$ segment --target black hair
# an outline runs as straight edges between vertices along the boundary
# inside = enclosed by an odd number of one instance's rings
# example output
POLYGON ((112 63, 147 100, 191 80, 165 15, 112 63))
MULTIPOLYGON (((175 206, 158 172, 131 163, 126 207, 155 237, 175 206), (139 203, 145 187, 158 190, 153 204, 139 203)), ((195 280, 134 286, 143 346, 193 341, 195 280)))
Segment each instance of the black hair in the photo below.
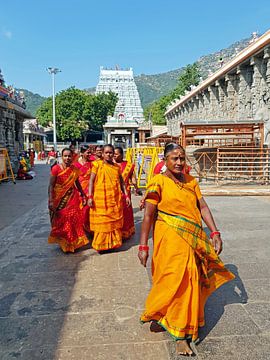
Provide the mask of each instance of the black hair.
POLYGON ((110 147, 114 153, 114 146, 111 144, 106 144, 105 146, 104 144, 103 151, 104 151, 106 147, 110 147))
POLYGON ((84 153, 90 148, 86 145, 82 145, 80 148, 80 153, 84 153))
POLYGON ((164 154, 164 158, 166 158, 169 152, 173 151, 174 150, 179 149, 183 151, 185 154, 185 151, 183 147, 181 145, 174 143, 170 142, 172 143, 168 143, 165 145, 164 154))
POLYGON ((66 147, 62 149, 61 154, 63 156, 64 151, 68 151, 71 152, 72 155, 73 153, 72 149, 68 148, 70 147, 66 147))
POLYGON ((99 149, 103 150, 103 145, 96 145, 95 148, 95 152, 97 148, 101 148, 99 149))
POLYGON ((124 156, 124 151, 122 147, 118 146, 114 148, 114 150, 118 150, 122 157, 124 156))

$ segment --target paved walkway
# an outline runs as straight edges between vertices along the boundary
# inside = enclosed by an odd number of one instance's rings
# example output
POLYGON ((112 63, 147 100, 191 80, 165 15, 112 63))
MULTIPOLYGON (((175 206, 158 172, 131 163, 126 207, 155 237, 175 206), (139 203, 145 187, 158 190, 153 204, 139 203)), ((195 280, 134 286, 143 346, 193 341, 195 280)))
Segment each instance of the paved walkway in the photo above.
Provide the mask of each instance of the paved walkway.
MULTIPOLYGON (((178 359, 174 352, 174 344, 166 334, 151 334, 146 323, 143 327, 139 322, 139 315, 143 308, 145 299, 150 287, 150 268, 145 269, 140 266, 136 257, 138 236, 125 244, 121 250, 101 255, 90 249, 67 255, 63 254, 57 246, 48 245, 49 221, 46 206, 48 167, 39 164, 36 169, 38 176, 35 180, 0 185, 0 203, 1 207, 0 230, 0 359, 49 360, 53 359, 76 360, 105 360, 109 359, 122 360, 173 360, 178 359), (11 215, 3 216, 7 211, 11 215)), ((206 317, 207 325, 201 333, 201 342, 198 346, 198 359, 221 360, 269 359, 270 329, 269 309, 270 305, 269 230, 270 197, 211 197, 207 198, 224 238, 225 246, 222 258, 227 265, 236 275, 236 280, 224 286, 209 299, 206 308, 206 317)), ((138 209, 138 197, 133 200, 138 235, 142 214, 138 209)))

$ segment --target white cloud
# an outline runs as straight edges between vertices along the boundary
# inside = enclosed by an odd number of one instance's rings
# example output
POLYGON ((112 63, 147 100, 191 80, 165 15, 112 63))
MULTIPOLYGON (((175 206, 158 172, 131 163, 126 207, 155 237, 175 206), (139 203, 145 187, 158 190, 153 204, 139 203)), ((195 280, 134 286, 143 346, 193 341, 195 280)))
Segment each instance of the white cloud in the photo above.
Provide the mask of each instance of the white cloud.
POLYGON ((7 38, 7 39, 11 39, 12 37, 12 32, 9 30, 6 29, 2 30, 2 32, 3 36, 7 38))

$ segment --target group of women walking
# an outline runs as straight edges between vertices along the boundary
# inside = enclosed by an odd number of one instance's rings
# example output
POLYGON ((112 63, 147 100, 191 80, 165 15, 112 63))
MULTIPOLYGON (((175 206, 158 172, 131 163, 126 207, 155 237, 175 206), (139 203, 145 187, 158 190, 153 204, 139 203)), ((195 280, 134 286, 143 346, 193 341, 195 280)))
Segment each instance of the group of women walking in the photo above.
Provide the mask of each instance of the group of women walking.
MULTIPOLYGON (((197 340, 199 327, 204 326, 204 306, 209 295, 222 285, 234 278, 233 274, 226 269, 219 256, 222 250, 222 240, 210 210, 202 195, 197 181, 186 171, 185 150, 178 144, 170 143, 165 146, 164 157, 164 171, 151 179, 141 204, 145 209, 141 230, 138 256, 142 265, 146 266, 149 254, 148 240, 151 229, 153 229, 152 286, 146 301, 145 309, 140 318, 142 323, 151 322, 150 328, 151 332, 167 331, 176 342, 177 353, 184 356, 195 355, 190 344, 197 340), (203 228, 202 220, 210 231, 210 239, 203 228)), ((89 159, 91 153, 89 149, 82 149, 79 163, 72 163, 72 152, 69 148, 62 151, 63 164, 52 167, 49 191, 49 208, 51 213, 52 229, 48 242, 58 242, 64 251, 72 251, 88 242, 88 238, 84 234, 83 227, 94 232, 92 247, 99 251, 120 247, 122 243, 122 237, 129 237, 135 232, 130 193, 130 183, 137 184, 134 175, 134 165, 123 161, 123 150, 119 148, 114 149, 112 145, 105 145, 101 156, 91 163, 89 159)))
POLYGON ((49 187, 49 206, 52 229, 49 238, 49 243, 58 243, 64 252, 73 252, 77 249, 89 243, 89 237, 93 236, 92 247, 98 251, 102 251, 117 248, 122 245, 122 240, 130 238, 135 232, 133 213, 131 202, 130 182, 134 185, 137 191, 136 179, 134 175, 134 165, 123 160, 123 149, 119 147, 115 148, 110 144, 103 147, 97 145, 94 155, 89 147, 83 145, 78 156, 71 147, 62 149, 62 163, 52 166, 49 187))

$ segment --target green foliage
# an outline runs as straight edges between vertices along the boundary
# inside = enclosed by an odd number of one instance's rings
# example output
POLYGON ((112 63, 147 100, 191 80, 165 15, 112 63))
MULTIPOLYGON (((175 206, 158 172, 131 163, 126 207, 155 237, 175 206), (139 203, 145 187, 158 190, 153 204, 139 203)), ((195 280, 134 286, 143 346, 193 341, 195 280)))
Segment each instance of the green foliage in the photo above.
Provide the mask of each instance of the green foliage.
POLYGON ((95 95, 88 95, 85 106, 84 113, 83 112, 84 117, 87 121, 91 129, 98 130, 102 130, 102 127, 105 123, 108 116, 112 116, 118 99, 117 94, 112 92, 107 93, 102 93, 95 95))
MULTIPOLYGON (((107 116, 113 114, 117 101, 117 95, 113 93, 104 94, 104 93, 96 95, 87 93, 84 91, 72 87, 58 93, 55 98, 57 137, 62 140, 80 139, 85 131, 89 129, 98 130, 102 130, 102 125, 106 122, 107 116)), ((37 111, 37 118, 39 123, 43 126, 48 126, 52 125, 52 98, 48 98, 39 108, 37 111)))
POLYGON ((147 107, 144 111, 144 115, 146 119, 149 119, 149 116, 152 120, 153 124, 162 125, 166 124, 166 122, 164 114, 166 110, 167 105, 173 100, 185 94, 185 91, 190 90, 192 85, 198 85, 200 77, 199 71, 197 63, 191 65, 187 65, 183 72, 182 72, 180 76, 176 87, 167 95, 162 97, 147 107))

